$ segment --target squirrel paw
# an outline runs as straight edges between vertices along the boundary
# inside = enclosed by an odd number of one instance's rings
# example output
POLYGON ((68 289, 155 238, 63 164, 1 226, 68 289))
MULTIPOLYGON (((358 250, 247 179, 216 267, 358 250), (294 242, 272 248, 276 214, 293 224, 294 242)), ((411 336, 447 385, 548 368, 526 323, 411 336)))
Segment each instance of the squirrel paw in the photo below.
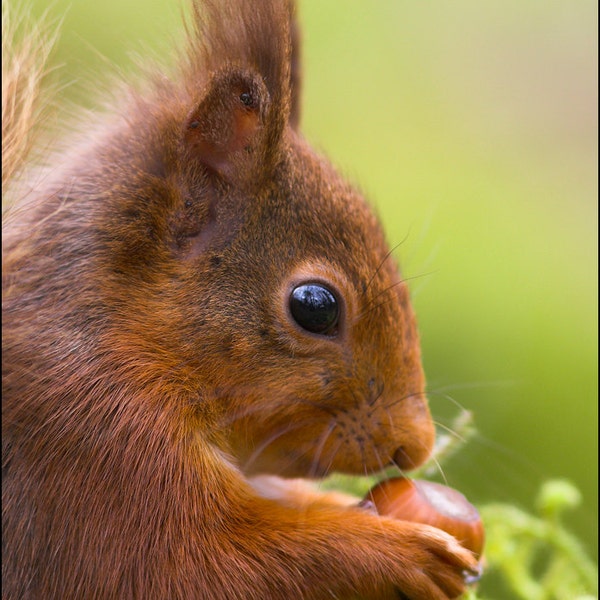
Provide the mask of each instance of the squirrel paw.
POLYGON ((467 585, 474 583, 480 576, 481 570, 477 560, 471 552, 463 547, 451 536, 441 530, 429 526, 411 524, 411 532, 406 535, 398 562, 403 563, 393 578, 393 590, 384 594, 382 598, 400 598, 408 600, 447 600, 460 597, 465 591, 467 585))

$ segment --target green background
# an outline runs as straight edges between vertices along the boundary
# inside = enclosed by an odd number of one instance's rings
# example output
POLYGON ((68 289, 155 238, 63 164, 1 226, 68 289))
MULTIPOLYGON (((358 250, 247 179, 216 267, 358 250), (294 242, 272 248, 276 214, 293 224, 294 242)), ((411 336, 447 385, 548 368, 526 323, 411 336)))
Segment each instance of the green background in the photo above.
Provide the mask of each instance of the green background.
MULTIPOLYGON (((597 7, 593 0, 519 0, 427 2, 392 0, 305 0, 300 4, 305 68, 303 126, 306 136, 364 190, 382 217, 391 246, 405 240, 396 253, 411 287, 420 325, 432 411, 439 422, 448 425, 460 406, 473 411, 479 434, 444 467, 446 482, 464 492, 473 502, 506 501, 531 510, 540 483, 547 478, 569 478, 583 491, 584 503, 567 521, 594 557, 597 553, 597 7)), ((62 65, 54 75, 63 88, 58 97, 95 107, 116 63, 129 72, 139 57, 163 56, 178 37, 181 6, 175 2, 54 0, 50 15, 62 18, 62 33, 53 62, 62 65)), ((46 3, 39 1, 34 12, 41 13, 46 3)))

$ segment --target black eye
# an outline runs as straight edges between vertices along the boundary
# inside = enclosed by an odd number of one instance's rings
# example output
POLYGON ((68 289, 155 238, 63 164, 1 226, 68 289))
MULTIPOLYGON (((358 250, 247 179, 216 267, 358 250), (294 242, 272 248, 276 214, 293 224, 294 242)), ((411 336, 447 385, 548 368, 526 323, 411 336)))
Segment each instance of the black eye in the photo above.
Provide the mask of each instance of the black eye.
POLYGON ((329 335, 333 334, 339 318, 339 306, 335 296, 331 291, 322 285, 314 283, 298 285, 292 292, 290 298, 290 311, 295 321, 304 329, 313 333, 329 335))

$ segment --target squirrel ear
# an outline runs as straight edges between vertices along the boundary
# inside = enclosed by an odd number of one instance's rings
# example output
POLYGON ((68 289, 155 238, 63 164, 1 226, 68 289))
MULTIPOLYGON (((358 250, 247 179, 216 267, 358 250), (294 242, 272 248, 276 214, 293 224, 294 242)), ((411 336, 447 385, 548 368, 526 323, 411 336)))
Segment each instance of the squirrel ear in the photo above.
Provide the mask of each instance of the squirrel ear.
POLYGON ((270 97, 262 77, 249 71, 232 68, 224 68, 212 75, 203 98, 187 119, 184 134, 184 143, 191 159, 198 161, 206 168, 230 181, 242 179, 252 174, 253 166, 261 160, 263 132, 264 126, 270 103, 270 97))
POLYGON ((279 157, 287 126, 296 127, 298 120, 299 63, 297 43, 298 37, 292 0, 262 0, 255 2, 244 0, 192 0, 192 14, 185 57, 180 61, 186 96, 197 98, 197 84, 207 85, 202 101, 192 112, 186 124, 185 142, 194 157, 208 169, 230 179, 250 175, 255 181, 258 176, 268 178, 279 157), (251 164, 255 168, 252 174, 248 169, 251 164))
POLYGON ((298 129, 300 118, 300 102, 302 77, 301 60, 301 40, 300 29, 295 14, 291 14, 290 19, 290 32, 291 54, 290 59, 291 63, 290 68, 290 110, 289 121, 292 128, 296 130, 298 129))

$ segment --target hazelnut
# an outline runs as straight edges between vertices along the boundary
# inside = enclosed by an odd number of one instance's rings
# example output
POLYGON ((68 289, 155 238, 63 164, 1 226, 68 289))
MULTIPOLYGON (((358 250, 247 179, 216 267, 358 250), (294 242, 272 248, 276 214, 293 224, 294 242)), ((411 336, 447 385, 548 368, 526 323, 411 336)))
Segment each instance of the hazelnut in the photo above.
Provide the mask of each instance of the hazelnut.
POLYGON ((452 535, 465 547, 479 557, 484 547, 484 531, 482 521, 476 508, 458 491, 437 483, 400 477, 381 481, 370 490, 365 497, 364 502, 372 501, 379 514, 403 520, 430 525, 443 530, 452 535))

